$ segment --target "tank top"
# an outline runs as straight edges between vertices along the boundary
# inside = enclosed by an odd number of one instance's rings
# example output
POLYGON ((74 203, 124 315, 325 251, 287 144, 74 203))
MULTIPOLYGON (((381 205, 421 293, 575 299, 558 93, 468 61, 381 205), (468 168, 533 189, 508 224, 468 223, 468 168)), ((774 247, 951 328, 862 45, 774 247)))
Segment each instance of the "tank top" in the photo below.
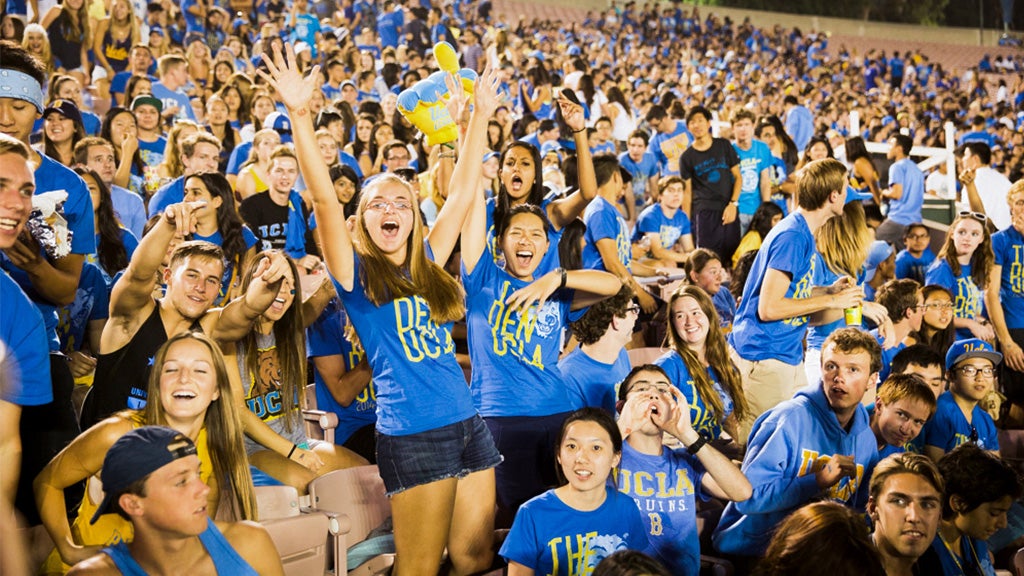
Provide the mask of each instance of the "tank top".
POLYGON ((51 50, 55 63, 60 67, 69 71, 81 68, 83 64, 81 60, 81 50, 85 37, 84 31, 74 34, 70 16, 66 11, 62 10, 59 15, 46 29, 51 46, 51 50))
MULTIPOLYGON (((259 576, 253 567, 238 554, 219 530, 212 520, 208 520, 208 528, 198 536, 201 542, 213 561, 217 574, 236 576, 259 576)), ((147 576, 147 574, 132 556, 126 544, 122 542, 104 549, 103 553, 109 555, 124 576, 147 576)))
MULTIPOLYGON (((104 418, 127 408, 141 410, 146 404, 148 382, 150 371, 156 352, 168 339, 160 313, 160 303, 158 299, 152 312, 129 342, 119 350, 98 356, 93 386, 84 403, 80 423, 83 429, 90 427, 104 418)), ((190 327, 191 331, 203 331, 198 318, 190 327)))
POLYGON ((126 70, 128 66, 128 60, 132 42, 131 33, 125 40, 115 40, 112 34, 112 25, 108 27, 104 36, 102 48, 108 63, 115 72, 120 72, 126 70))
MULTIPOLYGON (((248 409, 255 414, 276 433, 290 442, 300 446, 308 444, 300 412, 299 399, 295 398, 293 402, 293 410, 289 413, 284 411, 284 404, 281 391, 282 383, 278 368, 275 338, 273 334, 263 334, 256 332, 256 350, 243 350, 237 355, 239 371, 246 393, 245 401, 248 409), (258 354, 258 374, 250 374, 246 365, 247 354, 258 354)), ((256 452, 269 449, 254 441, 247 434, 245 441, 247 454, 251 455, 256 452)))

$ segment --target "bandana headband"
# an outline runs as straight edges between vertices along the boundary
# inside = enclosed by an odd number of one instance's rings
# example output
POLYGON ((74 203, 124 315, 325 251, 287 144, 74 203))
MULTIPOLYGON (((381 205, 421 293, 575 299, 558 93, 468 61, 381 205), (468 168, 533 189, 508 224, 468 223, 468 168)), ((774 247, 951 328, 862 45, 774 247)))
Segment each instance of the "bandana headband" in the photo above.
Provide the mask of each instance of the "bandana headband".
POLYGON ((16 70, 0 68, 0 98, 12 98, 26 101, 34 105, 38 113, 43 113, 43 93, 40 85, 32 76, 16 70))

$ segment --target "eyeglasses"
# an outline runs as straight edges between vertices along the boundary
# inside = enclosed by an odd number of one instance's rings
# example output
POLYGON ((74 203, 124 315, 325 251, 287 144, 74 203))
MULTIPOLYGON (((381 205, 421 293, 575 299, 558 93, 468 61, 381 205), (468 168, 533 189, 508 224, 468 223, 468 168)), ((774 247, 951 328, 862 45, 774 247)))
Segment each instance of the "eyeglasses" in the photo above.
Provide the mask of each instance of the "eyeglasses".
POLYGON ((951 302, 940 303, 935 302, 931 303, 925 304, 922 306, 927 309, 938 310, 950 310, 954 308, 954 304, 951 302))
POLYGON ((392 155, 387 157, 388 162, 389 161, 409 161, 411 156, 407 155, 392 155))
POLYGON ((979 369, 978 367, 968 365, 958 369, 961 374, 969 378, 974 378, 980 373, 985 379, 992 378, 996 372, 993 367, 987 367, 979 369))
POLYGON ((367 206, 368 209, 378 211, 385 211, 389 208, 395 211, 404 211, 411 210, 412 206, 410 202, 402 200, 393 201, 383 200, 377 200, 370 202, 367 206))
POLYGON ((637 304, 633 304, 629 306, 628 306, 625 311, 627 313, 632 313, 639 314, 641 307, 637 304))
POLYGON ((985 213, 980 212, 966 211, 959 211, 958 216, 962 218, 970 217, 975 219, 981 222, 987 222, 988 219, 985 213))

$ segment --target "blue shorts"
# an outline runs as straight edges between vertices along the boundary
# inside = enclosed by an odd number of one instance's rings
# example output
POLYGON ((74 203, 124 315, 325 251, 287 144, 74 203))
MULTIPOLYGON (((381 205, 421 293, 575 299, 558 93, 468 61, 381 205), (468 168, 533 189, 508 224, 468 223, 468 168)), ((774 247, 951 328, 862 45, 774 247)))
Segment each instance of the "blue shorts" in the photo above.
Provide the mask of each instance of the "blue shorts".
POLYGON ((502 460, 488 429, 479 414, 463 421, 415 434, 398 436, 376 433, 377 463, 389 497, 414 487, 453 477, 462 478, 472 473, 497 466, 502 460))

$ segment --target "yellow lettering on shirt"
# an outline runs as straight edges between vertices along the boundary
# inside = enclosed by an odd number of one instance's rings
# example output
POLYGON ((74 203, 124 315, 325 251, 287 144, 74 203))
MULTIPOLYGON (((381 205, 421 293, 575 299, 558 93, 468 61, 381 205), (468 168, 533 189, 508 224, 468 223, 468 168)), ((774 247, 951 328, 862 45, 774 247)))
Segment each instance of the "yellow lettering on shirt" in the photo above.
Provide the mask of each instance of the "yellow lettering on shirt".
POLYGON ((419 362, 427 358, 436 359, 442 354, 448 354, 454 352, 454 344, 450 332, 447 328, 441 327, 431 320, 429 308, 425 300, 419 296, 397 298, 393 302, 399 339, 401 343, 407 359, 412 362, 419 362))

